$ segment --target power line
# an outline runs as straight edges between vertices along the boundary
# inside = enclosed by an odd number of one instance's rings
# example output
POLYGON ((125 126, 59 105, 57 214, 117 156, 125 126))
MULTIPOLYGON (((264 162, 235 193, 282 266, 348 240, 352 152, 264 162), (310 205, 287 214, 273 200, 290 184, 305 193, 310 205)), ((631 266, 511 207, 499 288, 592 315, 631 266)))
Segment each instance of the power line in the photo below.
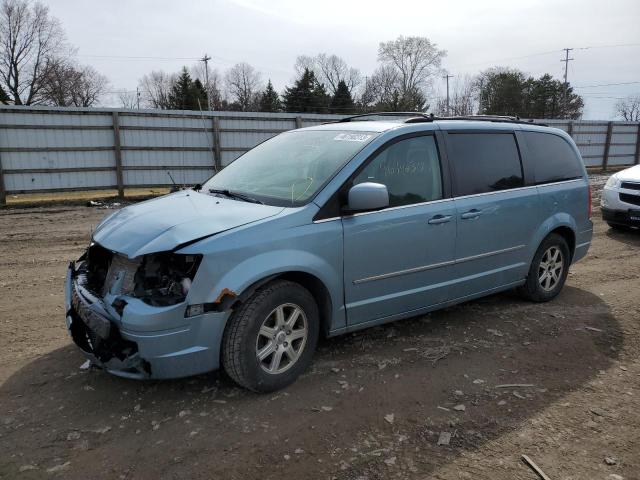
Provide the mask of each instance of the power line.
POLYGON ((93 58, 115 59, 132 60, 193 60, 201 60, 197 57, 167 57, 145 56, 136 56, 114 55, 77 55, 78 57, 93 58))
POLYGON ((539 56, 554 54, 560 50, 553 50, 549 51, 536 53, 520 56, 503 58, 499 59, 489 60, 483 62, 479 62, 471 64, 457 65, 453 65, 458 68, 460 67, 471 66, 485 65, 491 63, 495 63, 514 60, 523 59, 539 56))
POLYGON ((613 83, 599 84, 585 85, 577 86, 573 86, 573 88, 588 88, 595 87, 614 86, 623 85, 640 84, 640 81, 632 81, 628 82, 623 82, 613 83))
POLYGON ((612 48, 627 47, 631 47, 640 46, 640 43, 631 43, 627 44, 619 44, 603 45, 599 45, 583 47, 576 47, 577 50, 600 49, 598 48, 612 48))
MULTIPOLYGON (((556 49, 558 50, 553 50, 529 54, 521 56, 509 57, 491 60, 471 64, 457 65, 453 65, 457 68, 462 67, 484 65, 488 64, 514 60, 524 59, 539 56, 554 54, 566 49, 556 49)), ((584 50, 606 48, 612 48, 633 47, 640 46, 640 43, 630 43, 628 44, 595 45, 592 46, 574 47, 573 50, 584 50)))

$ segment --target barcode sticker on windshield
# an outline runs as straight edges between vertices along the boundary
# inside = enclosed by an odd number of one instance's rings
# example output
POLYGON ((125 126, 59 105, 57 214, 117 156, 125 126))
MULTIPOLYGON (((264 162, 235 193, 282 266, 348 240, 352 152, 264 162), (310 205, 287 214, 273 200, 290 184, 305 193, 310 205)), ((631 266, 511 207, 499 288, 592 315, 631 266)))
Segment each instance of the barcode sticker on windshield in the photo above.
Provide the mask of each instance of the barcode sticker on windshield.
POLYGON ((370 139, 372 135, 365 134, 345 133, 339 133, 333 140, 340 141, 363 142, 364 142, 370 139))

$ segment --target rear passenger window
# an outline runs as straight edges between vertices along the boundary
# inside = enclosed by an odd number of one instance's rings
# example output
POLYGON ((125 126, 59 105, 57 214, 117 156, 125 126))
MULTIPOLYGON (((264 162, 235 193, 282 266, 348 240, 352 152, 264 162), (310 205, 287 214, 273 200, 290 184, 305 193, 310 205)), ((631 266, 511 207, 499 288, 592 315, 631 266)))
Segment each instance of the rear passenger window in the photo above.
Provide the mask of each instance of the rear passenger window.
POLYGON ((542 184, 557 181, 574 179, 582 177, 582 170, 580 160, 568 142, 563 138, 559 136, 551 134, 534 132, 523 132, 528 148, 528 159, 532 164, 536 184, 542 184))
POLYGON ((440 165, 437 149, 433 135, 408 138, 394 143, 377 154, 354 179, 353 185, 366 182, 372 182, 386 185, 389 193, 389 203, 391 207, 418 203, 435 200, 442 198, 442 185, 440 165))
POLYGON ((455 170, 456 196, 462 196, 503 190, 520 187, 524 185, 522 168, 519 154, 514 135, 510 133, 449 133, 448 137, 451 153, 451 160, 455 170))

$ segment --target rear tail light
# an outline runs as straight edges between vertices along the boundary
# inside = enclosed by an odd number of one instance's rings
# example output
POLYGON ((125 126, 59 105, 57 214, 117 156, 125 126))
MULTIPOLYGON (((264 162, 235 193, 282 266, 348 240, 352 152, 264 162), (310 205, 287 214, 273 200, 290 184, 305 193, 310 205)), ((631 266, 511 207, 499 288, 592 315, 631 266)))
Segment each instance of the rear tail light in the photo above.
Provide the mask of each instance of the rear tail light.
POLYGON ((588 218, 591 219, 592 217, 592 192, 591 185, 589 185, 588 190, 588 218))

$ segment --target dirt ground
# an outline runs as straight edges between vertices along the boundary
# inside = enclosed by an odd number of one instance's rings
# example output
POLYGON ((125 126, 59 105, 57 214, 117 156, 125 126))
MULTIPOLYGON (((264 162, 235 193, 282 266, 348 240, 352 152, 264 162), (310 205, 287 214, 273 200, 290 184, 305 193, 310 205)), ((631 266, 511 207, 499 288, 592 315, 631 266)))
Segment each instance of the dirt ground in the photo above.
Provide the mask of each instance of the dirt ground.
POLYGON ((0 478, 131 479, 262 479, 283 478, 372 480, 379 479, 538 479, 537 475, 520 460, 525 453, 553 480, 640 480, 640 232, 615 233, 596 217, 594 243, 587 258, 573 266, 565 289, 555 301, 545 304, 525 303, 509 292, 426 315, 322 342, 311 369, 291 387, 277 394, 261 395, 245 392, 217 373, 177 381, 141 382, 116 378, 97 370, 80 370, 84 359, 71 343, 64 327, 63 280, 67 263, 86 247, 91 229, 106 212, 97 208, 61 206, 0 210, 0 478), (450 444, 438 445, 449 433, 450 444))
MULTIPOLYGON (((100 190, 72 191, 17 194, 7 194, 6 203, 11 207, 26 206, 60 204, 81 204, 86 203, 92 200, 102 203, 119 203, 118 195, 118 191, 113 189, 100 190)), ((127 188, 124 192, 125 202, 130 199, 138 199, 152 197, 169 193, 169 188, 159 187, 154 188, 127 188)))

